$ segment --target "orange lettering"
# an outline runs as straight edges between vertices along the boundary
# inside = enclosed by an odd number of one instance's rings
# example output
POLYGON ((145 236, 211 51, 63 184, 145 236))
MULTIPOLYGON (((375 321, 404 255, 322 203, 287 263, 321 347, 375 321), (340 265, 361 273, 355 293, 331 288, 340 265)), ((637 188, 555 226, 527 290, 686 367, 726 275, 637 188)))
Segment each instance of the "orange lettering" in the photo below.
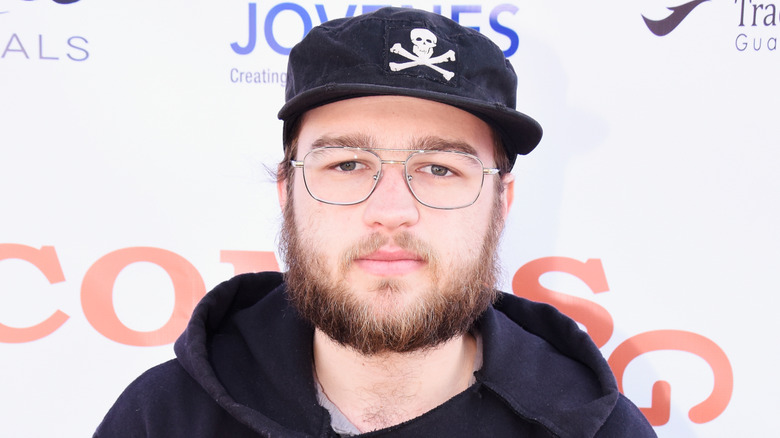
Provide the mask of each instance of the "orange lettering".
MULTIPOLYGON (((0 244, 0 261, 10 259, 17 259, 26 261, 37 267, 44 275, 51 284, 63 282, 65 278, 54 247, 50 246, 44 246, 39 249, 19 244, 0 244)), ((22 328, 10 327, 0 323, 0 342, 11 343, 19 343, 30 342, 44 337, 52 333, 62 326, 69 316, 60 310, 56 310, 51 316, 42 322, 33 326, 22 328)))
POLYGON ((82 306, 87 320, 96 330, 108 338, 123 344, 138 346, 152 346, 172 343, 184 329, 196 304, 206 294, 204 282, 198 271, 187 260, 172 252, 158 248, 144 247, 133 247, 118 250, 105 255, 93 264, 86 273, 82 284, 81 293, 82 306), (174 308, 171 316, 161 329, 145 332, 132 330, 124 325, 118 318, 114 309, 112 294, 115 281, 122 269, 135 262, 151 262, 163 268, 170 277, 173 283, 175 297, 174 308))
POLYGON ((512 281, 512 287, 514 294, 536 301, 544 302, 552 305, 562 312, 585 326, 591 338, 600 349, 612 335, 614 327, 613 320, 607 310, 593 302, 566 294, 549 290, 540 284, 539 279, 542 275, 548 272, 561 272, 573 275, 581 280, 595 293, 607 292, 609 289, 603 267, 599 259, 590 259, 583 263, 575 259, 563 257, 547 257, 531 261, 522 266, 515 274, 512 281))
MULTIPOLYGON (((713 391, 707 399, 690 409, 689 418, 695 423, 699 424, 711 421, 723 413, 729 403, 733 389, 733 371, 727 356, 719 346, 707 338, 692 332, 673 330, 658 330, 644 333, 631 337, 619 345, 610 356, 608 362, 617 379, 619 390, 623 391, 623 377, 627 366, 634 359, 645 353, 661 350, 678 350, 692 353, 704 359, 713 370, 714 380, 713 391)), ((640 409, 654 427, 668 423, 670 415, 671 385, 665 381, 658 381, 653 384, 651 407, 640 409)))

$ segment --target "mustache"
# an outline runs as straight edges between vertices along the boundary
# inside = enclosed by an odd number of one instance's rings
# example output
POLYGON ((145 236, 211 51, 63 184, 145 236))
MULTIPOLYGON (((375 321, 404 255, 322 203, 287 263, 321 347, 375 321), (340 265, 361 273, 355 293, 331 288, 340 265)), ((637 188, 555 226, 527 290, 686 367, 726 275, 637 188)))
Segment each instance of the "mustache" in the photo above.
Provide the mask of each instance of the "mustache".
POLYGON ((392 235, 382 234, 377 232, 369 235, 361 239, 349 247, 342 253, 341 258, 340 265, 342 272, 346 272, 357 259, 370 255, 389 243, 392 243, 399 248, 405 251, 413 253, 430 266, 437 266, 439 258, 433 247, 424 241, 405 231, 401 231, 392 235))

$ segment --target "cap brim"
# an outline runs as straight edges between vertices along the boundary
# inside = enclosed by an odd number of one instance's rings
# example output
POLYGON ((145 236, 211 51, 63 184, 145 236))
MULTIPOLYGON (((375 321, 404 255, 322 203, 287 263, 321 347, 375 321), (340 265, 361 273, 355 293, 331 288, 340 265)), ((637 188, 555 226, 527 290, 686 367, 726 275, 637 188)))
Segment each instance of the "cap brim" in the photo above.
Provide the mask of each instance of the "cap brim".
POLYGON ((399 95, 426 99, 450 105, 467 111, 484 120, 499 132, 510 162, 514 164, 517 154, 524 155, 529 153, 539 144, 543 132, 540 124, 530 117, 504 105, 498 104, 488 104, 482 101, 434 91, 402 88, 370 84, 328 84, 304 91, 288 101, 278 113, 278 118, 284 120, 284 137, 286 141, 296 120, 306 111, 329 103, 352 98, 380 95, 399 95))

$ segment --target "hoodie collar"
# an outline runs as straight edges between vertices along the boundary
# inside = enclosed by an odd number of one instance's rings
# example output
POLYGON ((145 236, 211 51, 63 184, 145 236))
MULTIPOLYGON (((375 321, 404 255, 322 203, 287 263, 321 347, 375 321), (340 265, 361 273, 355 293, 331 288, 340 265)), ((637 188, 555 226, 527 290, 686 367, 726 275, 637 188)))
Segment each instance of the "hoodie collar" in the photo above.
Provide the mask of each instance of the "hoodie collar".
MULTIPOLYGON (((277 436, 295 437, 322 436, 329 428, 329 415, 317 402, 315 385, 311 369, 313 329, 303 321, 288 302, 281 273, 264 273, 238 276, 218 286, 204 298, 196 308, 186 330, 173 346, 179 361, 188 373, 231 415, 254 430, 277 436)), ((483 366, 475 375, 478 382, 504 400, 518 415, 542 425, 559 437, 592 437, 604 423, 617 402, 619 395, 614 377, 598 349, 576 324, 552 307, 505 294, 496 305, 485 312, 477 324, 483 339, 483 366)))
POLYGON ((483 367, 476 375, 478 380, 505 401, 519 415, 541 424, 559 436, 575 436, 590 437, 596 434, 614 408, 619 396, 614 376, 597 348, 577 324, 549 305, 537 303, 513 296, 506 295, 480 318, 479 326, 483 335, 484 359, 483 367))
POLYGON ((287 300, 281 274, 275 273, 241 275, 221 284, 206 296, 196 308, 185 332, 177 341, 174 347, 178 360, 191 376, 232 416, 252 429, 270 436, 299 437, 322 436, 323 431, 328 429, 328 416, 317 402, 311 368, 313 329, 303 322, 287 300))

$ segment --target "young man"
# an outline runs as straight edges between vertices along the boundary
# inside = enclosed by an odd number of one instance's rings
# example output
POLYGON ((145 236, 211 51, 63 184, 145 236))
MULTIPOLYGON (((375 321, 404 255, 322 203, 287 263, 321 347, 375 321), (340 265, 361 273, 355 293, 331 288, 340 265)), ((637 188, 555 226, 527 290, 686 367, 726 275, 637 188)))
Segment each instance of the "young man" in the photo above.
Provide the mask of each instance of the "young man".
POLYGON ((609 367, 586 334, 554 309, 495 291, 496 246, 513 198, 512 166, 518 154, 528 154, 541 139, 541 128, 530 118, 514 110, 517 77, 499 49, 485 37, 438 15, 407 9, 387 8, 355 18, 332 21, 312 30, 290 54, 286 102, 279 115, 284 121, 285 158, 279 167, 279 197, 284 216, 281 241, 289 272, 242 275, 222 284, 204 298, 175 347, 177 359, 148 371, 124 392, 96 432, 95 437, 141 436, 164 437, 331 437, 361 435, 381 437, 652 437, 654 432, 637 408, 619 393, 609 367))

